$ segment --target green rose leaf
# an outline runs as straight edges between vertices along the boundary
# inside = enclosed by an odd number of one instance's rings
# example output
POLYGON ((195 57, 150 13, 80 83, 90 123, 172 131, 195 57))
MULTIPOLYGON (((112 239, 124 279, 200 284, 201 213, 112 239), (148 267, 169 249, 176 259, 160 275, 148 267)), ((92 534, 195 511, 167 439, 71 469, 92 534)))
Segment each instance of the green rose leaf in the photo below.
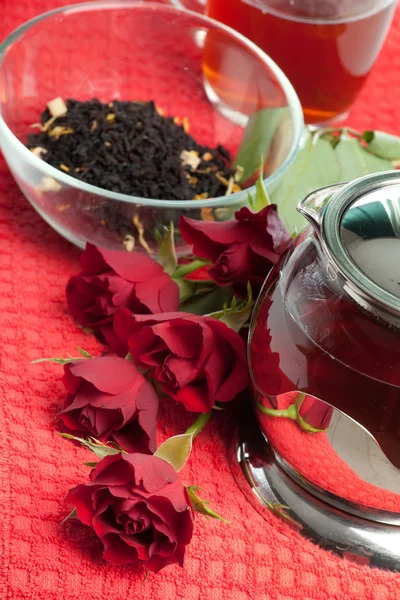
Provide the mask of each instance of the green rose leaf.
POLYGON ((181 304, 179 311, 186 312, 198 315, 202 315, 209 314, 215 311, 221 311, 221 308, 227 303, 232 301, 233 292, 230 286, 220 287, 214 286, 210 289, 199 289, 198 292, 181 304))
POLYGON ((208 517, 214 518, 231 525, 231 522, 219 515, 212 509, 207 505, 209 505, 209 501, 202 500, 196 493, 200 488, 196 486, 186 486, 191 502, 192 506, 195 511, 200 513, 208 517))
POLYGON ((94 438, 90 438, 86 439, 77 437, 73 435, 65 433, 57 433, 62 437, 73 440, 78 441, 82 446, 87 448, 97 455, 101 459, 106 456, 113 455, 121 453, 126 453, 122 448, 118 447, 112 447, 104 444, 98 440, 94 438))
POLYGON ((225 323, 229 327, 238 333, 249 321, 251 316, 254 303, 252 297, 252 292, 250 283, 248 283, 248 299, 238 304, 235 297, 232 299, 230 307, 225 304, 222 310, 210 313, 206 316, 216 318, 225 323))
POLYGON ((259 212, 271 203, 267 193, 264 183, 262 174, 263 172, 263 167, 261 165, 260 174, 256 182, 256 189, 254 199, 249 192, 248 194, 250 206, 254 212, 259 212))
POLYGON ((60 523, 60 525, 64 524, 67 521, 71 519, 78 519, 76 508, 74 508, 69 515, 66 516, 60 523))
POLYGON ((384 132, 367 130, 363 132, 362 138, 367 144, 367 150, 377 156, 391 161, 400 159, 400 138, 398 137, 384 132))
POLYGON ((73 362, 73 361, 82 360, 82 357, 71 357, 67 358, 43 358, 32 361, 31 362, 30 364, 36 364, 48 362, 63 365, 73 362))
POLYGON ((85 358, 93 358, 93 356, 85 350, 83 349, 79 346, 77 346, 77 348, 81 355, 85 358))
POLYGON ((182 303, 189 299, 194 295, 196 287, 195 283, 189 280, 183 278, 173 279, 178 286, 179 288, 179 298, 181 303, 182 303))
POLYGON ((193 440, 200 432, 207 423, 211 417, 211 412, 199 414, 195 421, 187 430, 184 434, 177 435, 169 438, 161 444, 153 455, 166 461, 174 468, 176 472, 180 471, 186 463, 192 449, 193 440))
POLYGON ((296 158, 279 184, 270 196, 271 202, 277 204, 279 215, 287 228, 291 233, 298 234, 306 224, 304 217, 297 212, 297 204, 309 193, 323 187, 352 180, 368 174, 394 169, 390 161, 371 153, 372 149, 371 142, 367 150, 362 146, 358 137, 353 137, 348 134, 345 129, 337 130, 314 131, 305 128, 300 148, 296 158))
POLYGON ((339 138, 339 142, 335 148, 335 154, 338 161, 341 174, 341 181, 346 182, 367 175, 371 173, 392 170, 393 168, 392 164, 388 161, 379 157, 369 153, 366 149, 362 147, 358 139, 350 136, 346 133, 342 133, 339 138))
POLYGON ((81 356, 77 357, 65 357, 67 358, 58 357, 42 358, 34 360, 29 364, 37 364, 47 362, 63 365, 73 362, 73 361, 82 360, 83 357, 89 359, 94 357, 83 349, 81 347, 77 346, 78 351, 80 352, 81 356))
POLYGON ((167 273, 172 274, 176 270, 178 262, 175 249, 174 234, 174 227, 172 221, 169 227, 166 229, 164 237, 160 244, 157 256, 157 260, 167 273))
POLYGON ((184 467, 191 452, 194 434, 192 433, 194 432, 177 435, 169 438, 159 446, 159 447, 153 455, 166 461, 178 472, 184 467))
POLYGON ((290 233, 299 233, 307 223, 303 216, 297 210, 297 205, 307 194, 319 188, 341 181, 341 174, 335 151, 329 141, 313 136, 309 130, 305 128, 300 148, 296 157, 279 184, 271 195, 271 202, 277 204, 279 215, 290 233))
POLYGON ((245 182, 255 174, 260 166, 260 162, 263 158, 265 163, 268 158, 268 154, 273 142, 276 131, 290 114, 289 108, 268 108, 257 111, 250 117, 244 132, 242 140, 237 154, 233 164, 233 169, 239 166, 244 169, 241 181, 245 182))

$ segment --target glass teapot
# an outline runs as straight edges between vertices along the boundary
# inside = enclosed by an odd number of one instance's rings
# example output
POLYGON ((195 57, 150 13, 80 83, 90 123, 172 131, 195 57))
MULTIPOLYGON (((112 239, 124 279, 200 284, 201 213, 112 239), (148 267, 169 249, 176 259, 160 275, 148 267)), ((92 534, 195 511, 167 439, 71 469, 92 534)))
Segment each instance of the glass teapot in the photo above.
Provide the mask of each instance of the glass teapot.
POLYGON ((350 183, 337 185, 315 192, 304 199, 298 209, 311 223, 296 239, 267 278, 255 309, 250 330, 248 352, 256 414, 263 433, 269 442, 280 465, 299 485, 326 502, 349 513, 383 523, 400 526, 400 172, 389 172, 365 177, 350 183))

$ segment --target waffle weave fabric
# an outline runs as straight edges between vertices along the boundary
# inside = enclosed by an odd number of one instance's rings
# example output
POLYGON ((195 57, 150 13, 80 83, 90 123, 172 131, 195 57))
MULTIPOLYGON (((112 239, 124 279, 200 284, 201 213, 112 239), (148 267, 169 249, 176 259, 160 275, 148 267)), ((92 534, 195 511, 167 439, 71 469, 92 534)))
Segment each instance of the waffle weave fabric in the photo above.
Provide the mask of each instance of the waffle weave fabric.
MULTIPOLYGON (((70 510, 63 498, 70 487, 86 480, 88 469, 82 465, 89 455, 56 436, 53 419, 64 396, 57 365, 32 366, 29 362, 38 357, 74 354, 77 345, 96 353, 96 342, 76 328, 67 312, 65 298, 65 283, 78 269, 79 252, 46 225, 22 196, 4 162, 0 156, 0 511, 0 600, 296 600, 394 600, 400 597, 400 575, 350 564, 304 540, 285 523, 271 515, 266 523, 247 501, 234 481, 227 460, 227 448, 231 440, 234 421, 217 417, 197 438, 193 454, 182 475, 186 484, 201 484, 203 497, 209 499, 216 510, 232 521, 230 526, 200 517, 196 519, 194 539, 187 552, 184 569, 172 566, 142 582, 146 571, 140 567, 107 565, 101 558, 101 549, 89 530, 73 520, 61 528, 59 523, 70 510)), ((377 128, 400 134, 400 121, 397 116, 400 87, 400 10, 384 49, 347 123, 358 129, 377 128)), ((0 40, 25 20, 63 3, 58 0, 0 0, 0 40)), ((161 416, 161 438, 184 429, 189 422, 186 414, 164 405, 161 416)))

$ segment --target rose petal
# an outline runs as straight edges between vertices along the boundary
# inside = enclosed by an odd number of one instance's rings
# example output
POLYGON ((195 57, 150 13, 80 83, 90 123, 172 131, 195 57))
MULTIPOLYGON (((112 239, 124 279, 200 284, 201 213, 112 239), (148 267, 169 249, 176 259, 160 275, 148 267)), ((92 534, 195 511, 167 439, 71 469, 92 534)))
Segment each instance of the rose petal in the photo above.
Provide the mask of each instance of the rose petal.
POLYGON ((121 534, 120 538, 124 543, 130 547, 135 548, 139 560, 147 561, 149 558, 150 552, 149 552, 151 544, 149 538, 152 532, 150 530, 144 534, 132 535, 126 534, 121 534), (141 539, 142 535, 143 535, 144 539, 141 539))
POLYGON ((179 357, 192 359, 199 355, 202 349, 202 330, 200 325, 201 321, 197 319, 198 322, 192 322, 188 319, 182 318, 178 318, 169 321, 168 323, 161 323, 157 324, 152 327, 152 332, 163 340, 171 352, 179 357))
POLYGON ((96 483, 108 486, 119 485, 123 485, 132 481, 133 473, 130 465, 123 460, 123 454, 116 454, 104 457, 91 472, 90 476, 92 481, 96 483))
POLYGON ((137 378, 141 376, 134 364, 119 357, 107 356, 87 359, 71 365, 70 369, 72 374, 77 377, 81 377, 95 386, 98 390, 109 393, 118 394, 126 391, 132 388, 135 384, 137 378))
MULTIPOLYGON (((155 530, 159 532, 164 536, 168 538, 172 543, 177 543, 177 531, 176 526, 177 524, 179 529, 178 519, 176 518, 169 519, 169 523, 157 516, 153 510, 152 520, 153 526, 155 530)), ((177 517, 176 513, 174 517, 177 517)))
POLYGON ((64 367, 64 374, 62 380, 65 387, 67 391, 71 394, 75 394, 79 388, 82 383, 82 379, 74 375, 71 371, 71 366, 77 362, 75 360, 74 363, 67 363, 64 367))
POLYGON ((99 408, 111 410, 119 409, 123 412, 125 421, 127 420, 136 412, 136 397, 138 389, 140 388, 142 375, 140 374, 132 388, 120 394, 107 394, 96 390, 96 392, 90 400, 90 404, 95 408, 99 408))
POLYGON ((122 307, 126 307, 132 310, 140 310, 140 304, 136 301, 135 294, 135 285, 127 281, 116 275, 109 278, 109 289, 112 306, 109 307, 109 313, 114 314, 116 310, 122 307))
POLYGON ((138 421, 134 420, 125 425, 121 428, 113 431, 112 436, 113 440, 121 447, 130 453, 141 453, 146 454, 155 452, 157 447, 154 435, 151 438, 148 433, 144 431, 138 421))
MULTIPOLYGON (((179 288, 177 284, 168 275, 168 281, 165 277, 165 283, 159 286, 159 290, 158 305, 160 306, 161 312, 169 312, 178 311, 180 303, 179 294, 179 288)), ((157 279, 160 281, 160 278, 157 279)))
POLYGON ((137 364, 141 366, 158 364, 158 359, 153 360, 152 356, 167 349, 162 340, 156 336, 152 328, 148 326, 143 327, 138 327, 133 335, 129 339, 129 350, 137 364))
POLYGON ((155 556, 164 558, 168 558, 174 555, 177 548, 177 542, 173 543, 168 540, 164 535, 156 531, 155 534, 155 539, 153 543, 149 549, 149 553, 150 557, 155 556))
MULTIPOLYGON (((128 341, 134 330, 135 330, 136 324, 131 311, 125 308, 117 310, 114 316, 113 327, 116 338, 117 338, 119 347, 126 349, 126 354, 128 351, 128 341)), ((117 345, 115 341, 114 340, 114 344, 117 345)))
MULTIPOLYGON (((266 207, 257 213, 253 212, 247 207, 243 207, 235 213, 235 219, 243 224, 247 223, 252 228, 256 225, 261 225, 265 231, 266 237, 262 236, 264 242, 265 238, 265 247, 269 247, 271 251, 281 254, 286 248, 292 239, 289 233, 280 218, 275 204, 271 204, 266 207)), ((256 242, 261 240, 258 236, 253 236, 252 241, 256 242)))
POLYGON ((151 493, 158 492, 177 480, 177 474, 171 465, 165 461, 157 457, 141 454, 124 454, 121 458, 133 468, 135 485, 140 488, 142 488, 147 492, 151 493))
POLYGON ((137 252, 130 253, 123 251, 105 249, 96 247, 88 243, 86 249, 81 256, 81 264, 84 271, 91 274, 104 271, 107 266, 121 277, 131 282, 137 282, 144 281, 157 275, 162 272, 162 268, 156 261, 145 254, 137 252))
MULTIPOLYGON (((121 485, 110 485, 109 490, 110 494, 116 499, 131 499, 133 494, 135 494, 132 487, 133 484, 131 480, 127 484, 121 485)), ((143 496, 146 493, 141 492, 143 496)))
MULTIPOLYGON (((225 402, 232 399, 248 385, 248 370, 245 345, 240 335, 228 327, 223 323, 217 320, 214 320, 209 326, 224 339, 228 343, 231 348, 232 354, 232 365, 230 374, 226 374, 215 393, 215 400, 225 402)), ((216 381, 215 368, 211 360, 206 370, 209 375, 209 381, 216 381)))
POLYGON ((169 556, 170 557, 165 558, 156 554, 152 556, 146 564, 146 567, 153 572, 158 573, 162 569, 169 565, 177 563, 182 567, 184 558, 185 548, 178 547, 174 553, 169 556))
POLYGON ((197 386, 193 385, 189 385, 176 391, 175 394, 175 399, 183 404, 188 411, 192 412, 209 413, 214 404, 214 399, 209 397, 208 389, 205 384, 197 386))
POLYGON ((88 242, 84 251, 80 257, 80 263, 84 273, 91 275, 101 273, 109 268, 100 251, 96 246, 88 242))
POLYGON ((157 276, 137 284, 135 287, 135 294, 139 301, 152 313, 169 312, 176 311, 179 306, 179 289, 177 285, 167 273, 162 272, 157 276))
POLYGON ((76 410, 66 413, 62 412, 58 415, 67 430, 62 429, 62 433, 71 433, 82 432, 82 426, 79 419, 80 415, 80 410, 76 410))
POLYGON ((225 252, 220 255, 218 259, 209 271, 209 274, 218 285, 230 285, 233 283, 243 282, 246 286, 251 277, 252 273, 251 269, 251 265, 249 261, 249 247, 247 243, 243 244, 237 244, 235 243, 225 250, 225 252))
POLYGON ((109 346, 110 350, 117 355, 123 358, 127 355, 129 350, 128 346, 123 344, 119 338, 115 333, 113 323, 108 323, 110 324, 101 325, 99 329, 96 332, 96 336, 102 344, 109 346))
POLYGON ((187 491, 180 480, 176 478, 176 480, 165 489, 164 489, 162 494, 153 493, 151 497, 148 500, 148 508, 162 519, 168 523, 173 517, 174 513, 180 513, 192 508, 187 491))
POLYGON ((69 490, 65 500, 75 506, 79 520, 86 525, 91 526, 95 511, 92 499, 92 495, 95 490, 100 490, 102 486, 94 486, 91 484, 81 484, 69 490))
POLYGON ((206 221, 201 221, 182 216, 179 222, 180 232, 183 239, 189 244, 193 244, 193 253, 199 257, 215 261, 222 252, 230 245, 236 242, 246 242, 249 238, 249 232, 236 221, 230 220, 222 222, 206 221))
POLYGON ((129 563, 136 563, 138 559, 138 552, 135 548, 126 544, 124 540, 121 539, 120 535, 111 533, 102 537, 102 541, 104 545, 103 558, 108 561, 119 565, 129 563))
POLYGON ((103 322, 109 320, 115 311, 115 307, 112 302, 113 293, 109 289, 109 273, 96 276, 85 276, 83 275, 71 277, 66 288, 67 301, 69 309, 72 315, 81 325, 88 326, 96 326, 99 322, 103 322))
POLYGON ((279 216, 277 206, 271 204, 266 225, 267 231, 271 237, 273 242, 273 248, 277 254, 281 254, 285 251, 288 246, 292 241, 292 238, 283 223, 279 216))
MULTIPOLYGON (((104 397, 103 403, 112 396, 100 393, 92 384, 85 381, 81 378, 74 378, 82 383, 81 384, 75 395, 69 393, 66 403, 65 407, 61 413, 61 414, 75 410, 80 409, 90 404, 95 401, 98 396, 104 397)), ((70 377, 73 377, 72 373, 70 377)))
POLYGON ((107 409, 97 409, 90 407, 94 412, 94 428, 98 435, 102 436, 109 432, 111 434, 116 429, 121 426, 123 419, 121 411, 118 409, 111 410, 107 409))
POLYGON ((141 428, 147 435, 149 439, 149 448, 150 452, 154 452, 156 449, 156 429, 159 400, 158 395, 152 385, 146 381, 139 389, 136 399, 136 405, 139 412, 138 417, 138 421, 141 428))
MULTIPOLYGON (((186 359, 170 356, 164 361, 164 369, 169 371, 174 377, 175 381, 175 385, 179 388, 183 387, 196 380, 199 378, 203 378, 204 374, 201 369, 197 368, 191 359, 186 359)), ((157 379, 161 382, 168 384, 167 380, 164 381, 161 372, 157 379)))
MULTIPOLYGON (((196 365, 198 369, 203 369, 209 358, 213 350, 214 336, 213 330, 209 326, 209 322, 210 318, 206 317, 200 317, 192 316, 187 319, 192 321, 197 322, 201 330, 202 337, 201 346, 202 344, 201 352, 198 358, 196 365)), ((211 319, 212 321, 215 319, 211 319)))
POLYGON ((122 528, 116 527, 115 523, 116 522, 112 523, 108 515, 104 510, 100 513, 96 514, 93 518, 92 522, 92 526, 97 536, 101 538, 110 533, 115 533, 120 535, 122 528))

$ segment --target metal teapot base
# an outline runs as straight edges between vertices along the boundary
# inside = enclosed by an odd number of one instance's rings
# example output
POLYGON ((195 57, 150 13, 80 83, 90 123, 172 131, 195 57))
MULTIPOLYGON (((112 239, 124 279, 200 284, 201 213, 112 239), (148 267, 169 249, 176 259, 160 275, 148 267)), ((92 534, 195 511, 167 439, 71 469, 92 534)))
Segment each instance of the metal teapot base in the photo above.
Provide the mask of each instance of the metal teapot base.
POLYGON ((388 525, 360 518, 339 510, 320 500, 302 488, 280 468, 271 448, 263 436, 251 408, 247 408, 241 419, 236 438, 230 452, 230 464, 232 472, 243 493, 256 510, 264 516, 272 510, 283 517, 304 536, 325 549, 333 551, 352 562, 400 572, 400 526, 388 525))

